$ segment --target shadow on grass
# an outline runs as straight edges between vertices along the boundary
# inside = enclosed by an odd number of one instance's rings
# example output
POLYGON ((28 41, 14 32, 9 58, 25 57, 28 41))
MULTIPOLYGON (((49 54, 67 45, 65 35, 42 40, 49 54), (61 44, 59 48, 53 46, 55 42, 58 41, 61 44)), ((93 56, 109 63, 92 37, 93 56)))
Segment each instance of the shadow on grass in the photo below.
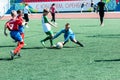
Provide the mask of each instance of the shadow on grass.
POLYGON ((20 58, 21 56, 20 57, 16 56, 15 55, 14 59, 8 58, 0 58, 0 61, 9 61, 20 58))
MULTIPOLYGON (((51 49, 58 49, 60 48, 52 47, 54 48, 48 47, 43 48, 45 47, 25 47, 23 48, 22 49, 22 50, 31 49, 46 49, 44 48, 51 49)), ((80 46, 65 46, 62 48, 75 48, 80 46)))
POLYGON ((109 34, 105 35, 98 35, 88 36, 86 37, 90 37, 101 38, 120 38, 120 34, 109 34))
MULTIPOLYGON (((64 46, 63 48, 75 48, 80 46, 64 46)), ((54 48, 46 47, 47 49, 58 49, 59 50, 61 48, 53 47, 54 48)), ((61 49, 62 49, 62 48, 61 49)))
POLYGON ((109 60, 93 60, 96 62, 113 62, 120 61, 120 59, 113 59, 109 60))
POLYGON ((13 59, 9 58, 0 58, 0 61, 11 61, 13 59))
POLYGON ((62 48, 74 48, 79 47, 81 46, 65 46, 62 48))
POLYGON ((26 49, 44 49, 44 47, 26 47, 22 48, 23 50, 26 49))
POLYGON ((9 47, 17 47, 14 45, 7 45, 3 46, 0 46, 0 48, 9 47))

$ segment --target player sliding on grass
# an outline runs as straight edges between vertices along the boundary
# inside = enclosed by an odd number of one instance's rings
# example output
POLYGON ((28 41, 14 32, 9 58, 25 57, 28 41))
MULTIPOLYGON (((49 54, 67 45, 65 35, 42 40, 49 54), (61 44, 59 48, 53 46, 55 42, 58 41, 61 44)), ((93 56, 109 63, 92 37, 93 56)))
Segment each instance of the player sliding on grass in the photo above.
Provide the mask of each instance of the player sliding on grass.
POLYGON ((57 26, 53 25, 50 21, 49 22, 47 16, 49 12, 49 10, 48 9, 44 9, 43 12, 42 21, 42 25, 43 29, 46 34, 47 35, 48 35, 45 39, 41 40, 42 45, 45 47, 45 41, 50 40, 51 47, 53 47, 53 40, 52 39, 54 35, 52 29, 51 31, 51 26, 55 27, 57 26))
POLYGON ((57 33, 56 34, 53 39, 57 38, 57 37, 63 33, 64 33, 64 39, 65 39, 63 43, 64 46, 69 40, 69 39, 73 42, 81 46, 82 47, 84 47, 83 44, 82 44, 78 41, 75 39, 75 35, 71 29, 70 28, 70 24, 68 23, 66 23, 65 28, 60 31, 57 33))
POLYGON ((4 29, 4 34, 7 36, 6 30, 8 29, 10 32, 10 34, 11 38, 18 42, 17 46, 14 50, 10 51, 11 55, 11 59, 13 59, 15 55, 16 55, 20 56, 20 52, 21 48, 25 45, 24 44, 23 40, 19 32, 19 28, 18 28, 21 24, 22 26, 22 21, 18 19, 17 18, 17 12, 16 11, 12 11, 11 14, 12 19, 11 19, 7 22, 6 23, 4 29))

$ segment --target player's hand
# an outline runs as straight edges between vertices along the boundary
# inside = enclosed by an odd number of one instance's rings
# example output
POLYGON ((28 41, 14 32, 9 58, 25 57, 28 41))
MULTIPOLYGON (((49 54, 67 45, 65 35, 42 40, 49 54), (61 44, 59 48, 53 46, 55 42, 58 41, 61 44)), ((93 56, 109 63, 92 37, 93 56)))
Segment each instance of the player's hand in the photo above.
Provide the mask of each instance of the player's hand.
POLYGON ((25 25, 26 23, 27 22, 23 22, 22 25, 25 25))
POLYGON ((5 31, 4 34, 5 36, 9 36, 8 35, 5 31))

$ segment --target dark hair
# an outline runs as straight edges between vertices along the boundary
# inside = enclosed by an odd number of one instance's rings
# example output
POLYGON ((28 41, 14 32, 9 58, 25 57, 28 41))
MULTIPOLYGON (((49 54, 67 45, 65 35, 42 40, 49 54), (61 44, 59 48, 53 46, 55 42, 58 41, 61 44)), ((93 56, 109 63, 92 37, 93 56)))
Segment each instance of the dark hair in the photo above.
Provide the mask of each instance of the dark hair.
POLYGON ((17 10, 17 14, 22 13, 22 11, 21 10, 17 10))
POLYGON ((51 5, 54 6, 56 4, 54 3, 51 5))
POLYGON ((48 9, 44 9, 43 12, 45 12, 49 13, 49 10, 48 9))
POLYGON ((69 23, 65 23, 67 24, 65 26, 71 25, 69 23))
POLYGON ((28 3, 25 3, 25 6, 28 6, 28 3))

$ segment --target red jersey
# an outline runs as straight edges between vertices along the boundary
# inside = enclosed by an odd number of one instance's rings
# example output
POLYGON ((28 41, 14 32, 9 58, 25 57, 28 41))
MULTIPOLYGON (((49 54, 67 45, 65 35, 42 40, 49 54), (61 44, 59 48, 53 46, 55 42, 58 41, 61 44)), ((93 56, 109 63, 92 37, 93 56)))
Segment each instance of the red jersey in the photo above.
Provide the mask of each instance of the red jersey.
POLYGON ((10 19, 6 24, 7 28, 11 31, 20 29, 18 28, 20 24, 21 25, 22 25, 22 21, 18 19, 13 20, 15 19, 10 19))
POLYGON ((17 17, 22 23, 24 21, 22 17, 23 16, 17 16, 17 17))
POLYGON ((54 7, 53 5, 50 9, 51 13, 55 13, 56 9, 55 5, 54 7))

